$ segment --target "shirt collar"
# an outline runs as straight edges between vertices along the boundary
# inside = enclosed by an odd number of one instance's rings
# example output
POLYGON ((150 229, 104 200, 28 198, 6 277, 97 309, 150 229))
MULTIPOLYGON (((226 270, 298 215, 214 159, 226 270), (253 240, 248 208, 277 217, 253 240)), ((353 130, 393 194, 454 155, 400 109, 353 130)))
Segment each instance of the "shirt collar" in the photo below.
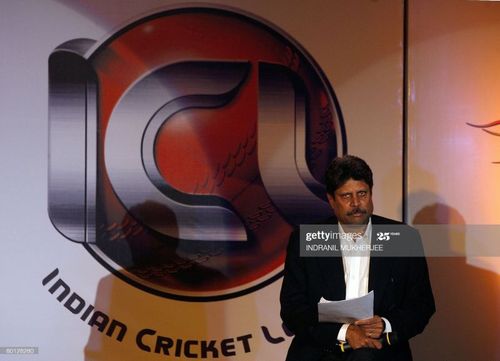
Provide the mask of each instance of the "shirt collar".
MULTIPOLYGON (((371 217, 370 217, 364 233, 361 238, 365 241, 371 241, 372 228, 372 224, 371 217)), ((341 223, 339 222, 338 221, 339 233, 342 234, 346 234, 346 233, 342 227, 341 223)), ((341 239, 344 239, 346 237, 341 237, 341 239)))

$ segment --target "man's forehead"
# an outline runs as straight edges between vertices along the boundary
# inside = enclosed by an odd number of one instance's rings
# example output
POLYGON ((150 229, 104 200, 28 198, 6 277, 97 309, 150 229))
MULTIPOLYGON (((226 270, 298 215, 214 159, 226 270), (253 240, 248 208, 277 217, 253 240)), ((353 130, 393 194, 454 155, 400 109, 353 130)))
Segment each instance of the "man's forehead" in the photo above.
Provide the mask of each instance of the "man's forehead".
POLYGON ((369 186, 365 181, 361 180, 357 180, 350 178, 339 187, 336 191, 336 193, 355 192, 353 191, 369 190, 369 186))

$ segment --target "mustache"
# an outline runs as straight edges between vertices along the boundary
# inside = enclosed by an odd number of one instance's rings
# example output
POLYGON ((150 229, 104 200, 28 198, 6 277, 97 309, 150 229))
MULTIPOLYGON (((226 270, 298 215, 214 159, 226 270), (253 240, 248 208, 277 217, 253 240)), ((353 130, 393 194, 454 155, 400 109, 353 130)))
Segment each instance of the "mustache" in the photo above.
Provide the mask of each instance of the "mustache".
POLYGON ((348 216, 351 216, 355 214, 367 214, 367 210, 362 208, 356 208, 352 210, 347 213, 348 216))

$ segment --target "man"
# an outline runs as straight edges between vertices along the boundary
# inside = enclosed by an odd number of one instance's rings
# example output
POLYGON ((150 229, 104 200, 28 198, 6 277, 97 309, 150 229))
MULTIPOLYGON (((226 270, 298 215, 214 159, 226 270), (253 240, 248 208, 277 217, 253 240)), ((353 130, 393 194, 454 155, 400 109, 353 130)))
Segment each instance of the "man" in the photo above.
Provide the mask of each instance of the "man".
MULTIPOLYGON (((418 234, 414 229, 399 222, 371 214, 373 210, 372 194, 373 180, 371 169, 361 158, 347 155, 333 160, 326 173, 327 198, 335 216, 323 223, 338 225, 339 233, 363 235, 350 241, 373 245, 382 243, 375 235, 374 228, 382 224, 397 227, 404 231, 392 244, 406 247, 413 250, 404 257, 380 257, 369 252, 363 257, 350 257, 339 251, 336 257, 300 257, 299 230, 294 231, 290 237, 280 298, 281 304, 281 316, 285 324, 295 335, 288 352, 287 361, 328 360, 356 361, 361 360, 384 360, 403 361, 412 360, 408 339, 422 332, 435 310, 434 300, 429 280, 427 266, 418 234), (374 290, 374 317, 347 324, 318 321, 318 303, 323 298, 330 301, 348 299, 366 295, 370 290, 374 290), (338 344, 347 345, 353 350, 343 353, 338 351, 338 344), (397 342, 391 340, 388 335, 397 336, 397 342)), ((385 242, 388 250, 391 243, 385 242)))

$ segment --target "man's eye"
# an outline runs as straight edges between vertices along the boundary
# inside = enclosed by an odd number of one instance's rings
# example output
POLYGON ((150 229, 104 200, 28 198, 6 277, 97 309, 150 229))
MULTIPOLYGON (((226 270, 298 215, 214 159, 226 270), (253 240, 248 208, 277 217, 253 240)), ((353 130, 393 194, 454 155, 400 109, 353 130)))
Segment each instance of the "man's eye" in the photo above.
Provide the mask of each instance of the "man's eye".
POLYGON ((361 191, 363 192, 359 192, 358 195, 362 197, 364 197, 368 194, 367 193, 366 191, 361 191))
POLYGON ((352 198, 351 197, 351 195, 349 194, 345 194, 341 196, 343 197, 342 198, 347 200, 348 199, 352 198))

